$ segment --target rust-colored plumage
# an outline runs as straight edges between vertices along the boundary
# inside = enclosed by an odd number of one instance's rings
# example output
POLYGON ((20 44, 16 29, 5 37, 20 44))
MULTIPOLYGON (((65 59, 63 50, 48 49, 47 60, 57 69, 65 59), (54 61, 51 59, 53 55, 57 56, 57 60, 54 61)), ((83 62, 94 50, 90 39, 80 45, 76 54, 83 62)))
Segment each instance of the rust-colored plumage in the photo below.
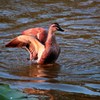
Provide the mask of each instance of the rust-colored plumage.
POLYGON ((36 38, 42 43, 44 44, 46 40, 47 36, 48 35, 46 30, 44 28, 38 27, 36 28, 31 28, 26 30, 21 33, 24 35, 32 35, 36 38))
POLYGON ((56 31, 65 31, 61 29, 58 23, 54 23, 52 24, 51 24, 48 31, 48 34, 44 28, 33 28, 26 30, 21 33, 23 34, 19 36, 10 41, 7 45, 6 43, 6 47, 25 47, 28 51, 30 54, 30 60, 34 60, 37 63, 41 64, 50 63, 54 63, 58 57, 60 52, 60 50, 59 46, 56 41, 55 34, 56 31))

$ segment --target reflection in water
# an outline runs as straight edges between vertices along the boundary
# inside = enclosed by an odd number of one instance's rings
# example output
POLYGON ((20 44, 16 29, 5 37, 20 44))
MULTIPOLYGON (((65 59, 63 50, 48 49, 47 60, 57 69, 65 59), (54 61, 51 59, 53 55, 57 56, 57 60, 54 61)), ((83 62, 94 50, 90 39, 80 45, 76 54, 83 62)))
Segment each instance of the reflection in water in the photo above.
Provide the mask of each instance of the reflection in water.
POLYGON ((77 99, 82 100, 86 99, 87 100, 91 98, 91 100, 95 98, 99 99, 99 96, 95 96, 93 97, 86 95, 82 94, 78 94, 81 93, 92 94, 97 95, 99 93, 93 92, 85 88, 79 87, 76 85, 77 86, 65 84, 58 84, 60 82, 55 79, 59 76, 60 66, 59 64, 53 64, 41 65, 33 64, 29 66, 18 66, 14 68, 10 69, 9 70, 10 75, 14 75, 19 77, 16 80, 11 77, 10 76, 9 80, 12 84, 12 82, 15 83, 11 85, 14 87, 14 84, 19 87, 19 85, 20 85, 23 91, 24 92, 30 95, 29 96, 28 98, 34 98, 32 97, 36 98, 41 99, 39 98, 44 99, 55 100, 62 99, 60 100, 66 99, 64 100, 69 99, 69 100, 73 98, 71 97, 75 97, 77 99), (77 92, 77 94, 71 93, 73 92, 77 92), (62 90, 66 91, 67 92, 62 92, 62 90), (80 98, 81 95, 84 98, 80 98), (35 97, 33 96, 36 95, 35 97), (55 84, 56 82, 57 84, 55 84))
POLYGON ((53 82, 57 81, 52 78, 56 78, 58 75, 60 69, 60 65, 58 64, 51 64, 43 65, 33 64, 29 66, 18 66, 14 68, 10 69, 9 68, 9 73, 16 76, 19 76, 19 79, 22 79, 23 82, 24 80, 30 82, 28 81, 33 82, 43 82, 47 81, 51 82, 49 81, 53 82), (49 80, 47 80, 48 77, 49 80))
POLYGON ((25 88, 23 91, 26 93, 32 95, 28 97, 30 97, 31 98, 35 96, 32 96, 33 94, 37 95, 36 99, 37 97, 39 100, 43 99, 41 100, 99 100, 100 98, 99 96, 90 96, 78 93, 79 94, 69 93, 61 91, 57 90, 59 91, 53 90, 47 90, 37 89, 29 88, 25 88))
POLYGON ((30 74, 31 76, 42 77, 53 78, 57 77, 60 69, 60 65, 58 64, 50 64, 46 65, 37 65, 37 67, 33 66, 32 68, 31 66, 30 74), (33 67, 34 67, 34 68, 33 69, 33 67), (52 73, 51 74, 51 72, 52 72, 52 73))

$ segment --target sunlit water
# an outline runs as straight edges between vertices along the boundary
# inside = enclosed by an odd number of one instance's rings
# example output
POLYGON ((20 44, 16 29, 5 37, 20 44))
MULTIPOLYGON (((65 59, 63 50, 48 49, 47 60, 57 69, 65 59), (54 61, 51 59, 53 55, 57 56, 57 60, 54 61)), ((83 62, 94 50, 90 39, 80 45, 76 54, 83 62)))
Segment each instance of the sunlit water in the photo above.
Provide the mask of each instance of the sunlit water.
POLYGON ((10 84, 11 88, 15 88, 23 91, 29 94, 34 95, 29 98, 36 98, 46 100, 100 100, 100 0, 40 0, 0 0, 0 82, 10 84), (5 48, 5 44, 13 38, 21 34, 23 30, 33 27, 43 27, 48 29, 49 25, 54 22, 58 22, 63 28, 69 30, 63 33, 57 32, 56 37, 57 35, 57 40, 60 45, 61 49, 61 53, 56 63, 57 64, 41 65, 32 64, 26 59, 30 56, 26 51, 22 49, 12 48, 5 48))

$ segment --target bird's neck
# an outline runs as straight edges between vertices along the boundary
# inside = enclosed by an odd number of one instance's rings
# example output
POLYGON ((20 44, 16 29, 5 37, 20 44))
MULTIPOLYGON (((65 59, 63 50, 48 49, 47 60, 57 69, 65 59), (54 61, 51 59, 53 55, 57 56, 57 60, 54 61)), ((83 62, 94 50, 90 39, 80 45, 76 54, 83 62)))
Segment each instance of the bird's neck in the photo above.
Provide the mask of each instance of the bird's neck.
POLYGON ((49 29, 47 38, 46 42, 46 46, 50 46, 56 43, 55 33, 51 30, 49 29))

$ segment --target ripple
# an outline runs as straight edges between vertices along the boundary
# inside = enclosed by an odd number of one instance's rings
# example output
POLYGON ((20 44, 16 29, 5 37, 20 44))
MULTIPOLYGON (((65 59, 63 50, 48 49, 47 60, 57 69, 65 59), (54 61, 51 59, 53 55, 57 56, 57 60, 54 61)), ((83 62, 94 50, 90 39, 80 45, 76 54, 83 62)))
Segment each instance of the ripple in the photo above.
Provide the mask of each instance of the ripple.
POLYGON ((19 23, 22 24, 28 23, 33 21, 33 19, 27 18, 21 18, 17 20, 18 25, 19 23))
POLYGON ((0 26, 1 29, 5 29, 10 28, 10 27, 11 26, 6 23, 1 23, 0 26))
POLYGON ((94 92, 84 87, 83 87, 76 85, 62 84, 58 84, 44 83, 40 83, 42 84, 37 83, 35 84, 34 82, 34 86, 32 83, 29 83, 25 84, 25 87, 21 84, 23 83, 19 83, 16 85, 20 86, 17 88, 22 88, 29 87, 29 88, 32 87, 38 89, 52 90, 58 90, 68 92, 72 93, 70 92, 75 93, 73 92, 78 93, 84 94, 95 95, 100 95, 100 93, 98 92, 94 92))
POLYGON ((95 89, 96 89, 100 90, 100 84, 86 84, 84 85, 95 89))

